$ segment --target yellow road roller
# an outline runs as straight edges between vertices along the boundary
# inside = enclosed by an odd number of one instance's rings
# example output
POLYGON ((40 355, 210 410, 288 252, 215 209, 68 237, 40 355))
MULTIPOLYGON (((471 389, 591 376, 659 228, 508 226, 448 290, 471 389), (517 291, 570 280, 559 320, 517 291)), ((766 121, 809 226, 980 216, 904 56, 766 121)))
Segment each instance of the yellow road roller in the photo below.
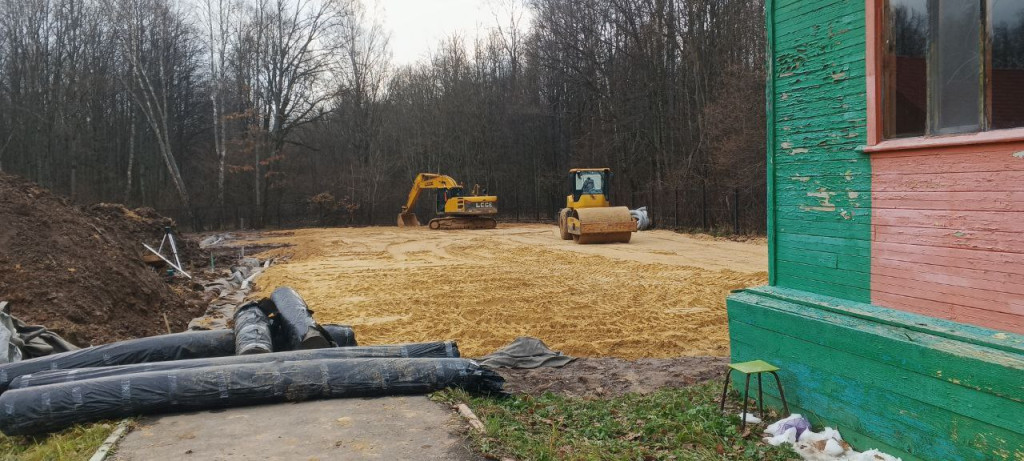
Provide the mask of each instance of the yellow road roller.
POLYGON ((566 208, 560 210, 558 217, 560 235, 563 240, 571 239, 580 244, 599 243, 629 243, 633 232, 637 232, 637 225, 626 206, 612 207, 610 200, 610 181, 612 174, 610 168, 583 168, 570 170, 568 179, 571 192, 566 199, 566 208))

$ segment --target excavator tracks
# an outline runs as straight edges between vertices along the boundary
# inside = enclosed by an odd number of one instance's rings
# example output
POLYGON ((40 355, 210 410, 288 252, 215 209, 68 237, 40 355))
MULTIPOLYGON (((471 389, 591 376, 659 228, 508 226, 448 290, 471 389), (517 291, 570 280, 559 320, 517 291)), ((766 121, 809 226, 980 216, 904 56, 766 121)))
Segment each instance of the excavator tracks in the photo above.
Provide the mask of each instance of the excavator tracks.
POLYGON ((432 219, 428 224, 431 229, 442 229, 446 230, 453 229, 495 229, 497 225, 496 219, 489 217, 442 217, 432 219))

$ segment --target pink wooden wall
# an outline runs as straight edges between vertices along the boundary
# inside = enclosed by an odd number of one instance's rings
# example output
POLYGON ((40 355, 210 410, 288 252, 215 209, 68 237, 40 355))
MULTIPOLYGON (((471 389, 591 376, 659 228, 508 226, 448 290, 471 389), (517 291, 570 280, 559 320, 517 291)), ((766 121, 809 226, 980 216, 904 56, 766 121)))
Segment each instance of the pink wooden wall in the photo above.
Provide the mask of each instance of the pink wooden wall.
POLYGON ((920 149, 872 153, 872 252, 871 285, 873 304, 1024 335, 1024 141, 920 149))

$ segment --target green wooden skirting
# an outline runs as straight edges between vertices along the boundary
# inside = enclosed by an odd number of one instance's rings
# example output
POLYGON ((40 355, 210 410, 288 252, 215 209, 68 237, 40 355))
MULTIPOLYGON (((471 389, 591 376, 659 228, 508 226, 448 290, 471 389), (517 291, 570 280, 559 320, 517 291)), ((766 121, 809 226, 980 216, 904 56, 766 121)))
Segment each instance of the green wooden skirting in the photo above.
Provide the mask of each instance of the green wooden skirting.
MULTIPOLYGON (((782 368, 780 372, 791 409, 809 416, 815 424, 837 427, 858 450, 878 448, 906 459, 937 460, 1024 460, 1024 336, 1007 334, 790 289, 763 287, 736 292, 727 299, 733 362, 763 359, 782 368)), ((776 387, 766 380, 766 404, 779 407, 776 387)))

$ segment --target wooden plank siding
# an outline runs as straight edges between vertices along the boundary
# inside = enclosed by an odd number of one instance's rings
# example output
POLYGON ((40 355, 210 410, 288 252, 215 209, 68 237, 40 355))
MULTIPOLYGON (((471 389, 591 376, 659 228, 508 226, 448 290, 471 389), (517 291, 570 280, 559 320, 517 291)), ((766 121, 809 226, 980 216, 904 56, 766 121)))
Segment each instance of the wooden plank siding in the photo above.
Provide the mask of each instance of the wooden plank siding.
POLYGON ((872 154, 872 182, 875 189, 872 229, 871 300, 878 305, 1024 335, 1024 284, 1019 283, 1024 270, 1024 141, 970 146, 955 146, 872 154))
MULTIPOLYGON (((840 427, 846 440, 861 451, 876 447, 907 460, 1024 460, 1024 283, 1024 171, 1024 130, 1012 133, 889 141, 881 140, 878 63, 881 0, 765 0, 768 41, 768 211, 770 285, 736 292, 727 299, 732 361, 763 359, 779 366, 790 409, 807 415, 815 425, 840 427)), ((778 390, 770 380, 766 385, 765 403, 779 408, 778 390)))
POLYGON ((773 284, 863 302, 870 301, 871 169, 869 158, 858 149, 866 143, 865 33, 864 0, 829 0, 825 1, 777 0, 769 3, 768 26, 771 57, 769 91, 769 157, 771 190, 769 220, 773 284))
MULTIPOLYGON (((809 416, 814 424, 840 427, 846 440, 861 449, 878 448, 907 460, 1024 460, 1024 437, 1020 434, 1024 421, 1024 337, 993 338, 987 331, 866 304, 844 301, 838 306, 832 298, 780 288, 761 287, 733 294, 728 303, 733 361, 765 359, 781 368, 780 374, 791 410, 809 416)), ((778 392, 773 382, 766 382, 767 403, 779 407, 778 392)))

